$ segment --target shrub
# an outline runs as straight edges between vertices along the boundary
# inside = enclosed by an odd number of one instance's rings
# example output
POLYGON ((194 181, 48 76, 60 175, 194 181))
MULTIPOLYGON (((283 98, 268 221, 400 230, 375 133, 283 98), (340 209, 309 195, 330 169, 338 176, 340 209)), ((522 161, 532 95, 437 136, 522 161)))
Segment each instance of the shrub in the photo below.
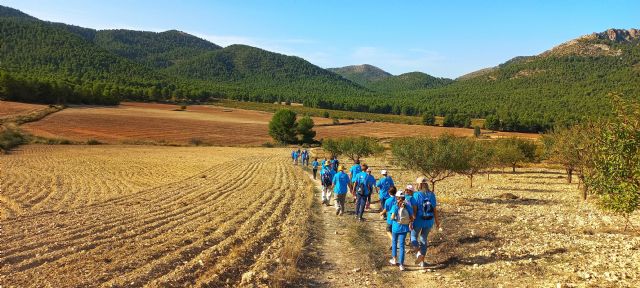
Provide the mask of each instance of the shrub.
POLYGON ((0 126, 0 149, 6 151, 11 149, 22 144, 26 143, 27 137, 21 133, 17 127, 11 126, 0 126))
POLYGON ((182 111, 185 111, 187 108, 187 106, 185 105, 181 105, 179 109, 182 111))
POLYGON ((339 119, 338 118, 334 116, 333 118, 332 116, 332 124, 335 125, 339 125, 340 123, 339 119))
POLYGON ((95 139, 90 139, 86 141, 86 144, 89 145, 98 145, 102 144, 101 142, 95 139))
POLYGON ((203 144, 203 140, 199 138, 191 138, 189 141, 190 144, 195 146, 199 146, 203 144))
POLYGON ((479 126, 475 126, 474 129, 474 137, 479 138, 481 135, 481 128, 479 126))
POLYGON ((323 117, 326 118, 330 118, 330 115, 328 111, 324 111, 323 113, 323 117))
POLYGON ((423 125, 434 126, 436 120, 434 115, 432 114, 425 114, 424 116, 423 114, 422 123, 423 125))

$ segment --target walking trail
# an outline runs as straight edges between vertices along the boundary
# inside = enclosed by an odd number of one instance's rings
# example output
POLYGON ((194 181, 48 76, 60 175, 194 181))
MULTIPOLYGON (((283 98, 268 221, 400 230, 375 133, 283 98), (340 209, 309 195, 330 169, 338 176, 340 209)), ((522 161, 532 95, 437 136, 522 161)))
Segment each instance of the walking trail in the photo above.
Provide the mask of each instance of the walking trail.
MULTIPOLYGON (((319 192, 322 188, 319 180, 313 180, 312 174, 307 174, 317 187, 316 196, 318 200, 317 205, 321 205, 321 232, 320 238, 312 248, 320 260, 320 270, 312 276, 312 284, 319 287, 380 287, 387 286, 382 282, 401 278, 402 283, 393 283, 393 287, 421 287, 434 280, 425 273, 426 271, 413 264, 414 258, 407 246, 405 265, 407 270, 400 275, 397 267, 388 265, 380 269, 367 265, 365 260, 368 255, 363 255, 349 241, 349 229, 353 229, 353 223, 357 222, 354 212, 355 206, 351 199, 351 194, 347 193, 347 202, 345 214, 341 216, 335 215, 335 194, 331 200, 331 207, 320 204, 321 198, 319 192)), ((380 207, 376 200, 372 200, 371 209, 365 212, 365 220, 364 225, 371 230, 373 240, 384 247, 390 247, 390 241, 386 236, 384 220, 380 218, 378 212, 380 207)), ((390 248, 386 248, 377 255, 386 262, 390 257, 390 248)), ((356 245, 371 245, 371 243, 362 243, 356 245)))

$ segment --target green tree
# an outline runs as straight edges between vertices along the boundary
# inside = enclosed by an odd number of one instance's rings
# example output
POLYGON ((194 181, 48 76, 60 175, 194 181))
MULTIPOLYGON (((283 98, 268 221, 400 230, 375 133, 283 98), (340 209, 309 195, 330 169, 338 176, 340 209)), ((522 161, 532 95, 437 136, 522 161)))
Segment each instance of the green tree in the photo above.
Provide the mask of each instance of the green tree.
POLYGON ((424 113, 422 120, 423 125, 434 126, 435 124, 435 120, 436 120, 434 115, 429 113, 425 114, 424 113))
POLYGON ((462 147, 460 154, 461 159, 459 169, 457 172, 468 177, 470 181, 470 187, 473 187, 473 180, 474 176, 484 171, 488 171, 492 164, 493 151, 493 145, 489 142, 481 142, 481 141, 462 138, 460 144, 462 147))
POLYGON ((587 134, 588 129, 584 125, 567 128, 558 128, 546 134, 541 138, 544 146, 544 155, 550 162, 562 165, 567 173, 567 182, 572 184, 572 178, 574 171, 578 172, 578 177, 582 178, 582 168, 585 164, 587 154, 584 152, 593 136, 587 134))
POLYGON ((314 138, 316 135, 316 131, 313 130, 314 124, 314 122, 312 118, 307 115, 302 118, 298 121, 297 128, 297 132, 300 136, 300 142, 303 143, 312 143, 314 142, 314 138))
POLYGON ((591 191, 599 196, 600 206, 604 209, 622 215, 629 225, 629 216, 640 207, 640 105, 622 101, 619 97, 614 96, 614 105, 617 115, 598 129, 590 156, 589 162, 591 167, 587 171, 585 179, 591 191))
POLYGON ((287 109, 283 109, 276 112, 269 123, 269 135, 275 140, 280 143, 285 144, 289 144, 298 142, 296 136, 297 132, 296 113, 287 109))
POLYGON ((443 135, 435 139, 433 138, 402 138, 394 140, 391 145, 395 164, 405 168, 416 171, 427 177, 431 183, 432 189, 435 189, 435 184, 440 181, 452 176, 457 172, 463 170, 466 165, 463 152, 466 147, 462 144, 464 140, 448 135, 443 135))
POLYGON ((506 167, 512 167, 512 172, 515 173, 517 165, 523 162, 527 159, 519 147, 519 143, 517 139, 513 138, 503 139, 497 140, 496 145, 495 158, 498 165, 503 168, 506 167))
POLYGON ((370 156, 384 151, 384 147, 380 144, 378 139, 373 138, 369 137, 359 136, 361 137, 349 137, 337 139, 336 141, 338 149, 341 155, 345 155, 354 162, 360 160, 361 158, 370 156))
POLYGON ((333 139, 325 139, 327 140, 323 140, 322 145, 323 150, 330 153, 332 158, 333 157, 337 157, 341 155, 341 150, 339 146, 337 141, 333 139))

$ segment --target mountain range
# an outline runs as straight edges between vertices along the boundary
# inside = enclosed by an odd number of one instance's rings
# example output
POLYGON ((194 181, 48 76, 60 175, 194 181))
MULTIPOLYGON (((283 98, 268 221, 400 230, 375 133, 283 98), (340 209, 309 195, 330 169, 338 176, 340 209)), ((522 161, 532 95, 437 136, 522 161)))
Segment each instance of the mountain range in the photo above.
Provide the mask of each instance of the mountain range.
POLYGON ((0 6, 0 98, 30 102, 53 102, 114 104, 123 99, 138 101, 208 101, 211 97, 263 102, 291 101, 314 107, 367 112, 433 116, 437 115, 460 120, 447 122, 459 126, 469 125, 469 118, 487 118, 487 127, 498 130, 538 132, 559 125, 566 125, 594 117, 605 116, 612 112, 606 96, 613 93, 636 99, 640 98, 640 33, 635 29, 612 29, 571 40, 538 55, 517 57, 499 65, 471 73, 454 80, 416 72, 394 75, 374 66, 364 64, 337 68, 324 69, 298 57, 284 55, 245 45, 221 46, 180 31, 150 32, 126 30, 98 30, 40 20, 12 8, 0 6))

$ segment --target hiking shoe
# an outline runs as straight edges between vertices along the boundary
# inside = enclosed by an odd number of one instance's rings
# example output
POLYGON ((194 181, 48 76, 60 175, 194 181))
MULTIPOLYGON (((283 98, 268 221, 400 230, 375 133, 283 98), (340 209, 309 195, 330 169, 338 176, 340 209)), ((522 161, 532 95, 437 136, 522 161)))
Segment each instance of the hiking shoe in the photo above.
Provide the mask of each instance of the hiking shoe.
POLYGON ((395 265, 393 266, 397 265, 397 261, 396 263, 395 258, 394 260, 393 258, 389 260, 390 265, 395 265))
POLYGON ((364 222, 366 220, 364 218, 360 217, 358 219, 360 222, 364 222))
POLYGON ((336 215, 337 217, 340 213, 340 210, 338 209, 336 209, 336 215))
POLYGON ((405 269, 404 265, 400 264, 402 265, 399 265, 399 269, 400 271, 404 271, 405 269))

